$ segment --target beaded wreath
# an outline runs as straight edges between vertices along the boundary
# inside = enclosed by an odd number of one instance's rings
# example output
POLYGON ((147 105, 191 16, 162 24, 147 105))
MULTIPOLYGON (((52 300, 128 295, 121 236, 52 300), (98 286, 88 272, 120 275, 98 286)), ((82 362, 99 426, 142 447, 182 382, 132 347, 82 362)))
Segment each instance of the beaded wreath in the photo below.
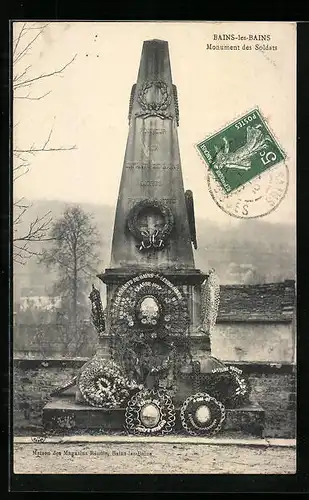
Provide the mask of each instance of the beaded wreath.
POLYGON ((127 218, 127 225, 129 230, 139 243, 139 250, 145 250, 152 248, 157 249, 161 249, 164 247, 165 243, 173 228, 174 224, 174 217, 170 208, 160 201, 156 199, 143 199, 136 203, 131 209, 127 218), (145 231, 141 230, 139 220, 144 212, 151 210, 160 214, 164 221, 163 227, 159 228, 152 232, 147 230, 145 231))
POLYGON ((175 425, 176 416, 175 413, 175 408, 171 398, 166 390, 162 389, 156 390, 143 389, 132 397, 128 403, 125 414, 126 427, 129 433, 148 435, 162 434, 163 435, 172 432, 175 425), (143 418, 143 410, 146 412, 148 408, 153 410, 154 416, 154 425, 147 425, 147 420, 143 418))
POLYGON ((215 398, 206 393, 197 393, 187 398, 181 408, 180 417, 183 428, 191 435, 212 435, 219 432, 225 419, 225 408, 223 404, 215 398))

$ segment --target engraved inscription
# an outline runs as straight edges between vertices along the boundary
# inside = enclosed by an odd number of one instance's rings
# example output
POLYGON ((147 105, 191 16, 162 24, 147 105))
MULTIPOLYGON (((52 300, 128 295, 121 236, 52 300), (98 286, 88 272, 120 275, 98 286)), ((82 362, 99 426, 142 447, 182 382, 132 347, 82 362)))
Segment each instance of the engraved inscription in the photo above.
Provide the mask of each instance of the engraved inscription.
POLYGON ((145 180, 141 181, 140 185, 143 186, 160 186, 162 185, 160 181, 152 180, 145 180))
POLYGON ((147 163, 135 162, 133 161, 129 161, 125 163, 125 168, 130 169, 152 169, 173 170, 179 170, 180 166, 179 164, 159 163, 155 162, 147 163))
MULTIPOLYGON (((176 203, 176 198, 160 198, 159 201, 167 205, 174 204, 176 203)), ((138 202, 144 199, 145 198, 139 197, 128 197, 129 205, 133 205, 138 202)))
POLYGON ((143 128, 142 130, 141 128, 141 133, 153 135, 162 135, 166 133, 166 129, 162 128, 143 128))

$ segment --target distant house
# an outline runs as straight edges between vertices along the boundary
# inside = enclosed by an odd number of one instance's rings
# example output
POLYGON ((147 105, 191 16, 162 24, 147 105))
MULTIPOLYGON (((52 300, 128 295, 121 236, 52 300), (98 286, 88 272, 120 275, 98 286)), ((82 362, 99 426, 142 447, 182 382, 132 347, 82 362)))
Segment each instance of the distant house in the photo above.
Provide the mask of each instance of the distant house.
POLYGON ((39 309, 49 311, 55 309, 61 308, 61 297, 59 296, 54 297, 44 296, 21 296, 19 304, 20 304, 20 310, 23 311, 30 309, 39 309))
POLYGON ((216 326, 213 331, 211 341, 212 352, 214 356, 224 360, 284 363, 293 363, 295 359, 296 334, 295 329, 295 280, 287 280, 283 282, 251 285, 224 285, 220 287, 220 303, 216 326))
POLYGON ((265 281, 264 277, 260 276, 255 267, 251 264, 237 264, 233 262, 229 264, 227 269, 226 280, 227 282, 232 284, 236 283, 243 284, 254 284, 261 283, 265 281))

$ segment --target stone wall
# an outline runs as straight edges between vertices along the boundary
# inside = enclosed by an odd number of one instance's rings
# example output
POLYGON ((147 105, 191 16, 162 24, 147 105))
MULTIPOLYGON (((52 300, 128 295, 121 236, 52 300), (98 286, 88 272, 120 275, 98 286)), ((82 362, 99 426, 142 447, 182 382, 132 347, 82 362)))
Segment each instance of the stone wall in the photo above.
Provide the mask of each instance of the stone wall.
POLYGON ((270 371, 255 371, 250 374, 250 380, 252 391, 252 398, 259 402, 265 411, 266 419, 266 424, 265 435, 269 437, 292 438, 296 438, 296 379, 295 368, 290 365, 282 365, 282 368, 274 368, 270 371))
POLYGON ((228 361, 258 362, 273 363, 293 363, 295 354, 295 337, 292 322, 218 322, 213 331, 211 338, 211 348, 213 356, 228 361))
POLYGON ((18 430, 34 430, 42 427, 42 409, 48 400, 51 399, 49 395, 54 389, 64 384, 73 378, 79 367, 84 363, 80 360, 71 362, 58 361, 56 362, 36 360, 14 360, 13 379, 13 421, 14 429, 18 430))
POLYGON ((218 316, 218 321, 241 321, 245 322, 250 321, 278 321, 291 320, 295 305, 295 280, 286 280, 281 282, 250 285, 224 285, 220 287, 220 302, 218 316))
POLYGON ((78 328, 77 335, 73 332, 65 325, 53 323, 47 324, 18 324, 14 326, 13 333, 13 349, 15 357, 24 358, 37 358, 42 359, 46 358, 77 357, 92 357, 95 352, 98 340, 95 328, 86 324, 78 328))
MULTIPOLYGON (((49 399, 49 395, 56 387, 60 386, 71 379, 86 360, 43 360, 14 360, 13 422, 16 434, 35 432, 42 426, 42 409, 49 399)), ((232 363, 248 374, 252 392, 252 398, 261 404, 266 413, 265 437, 274 437, 291 438, 295 437, 295 366, 288 364, 274 365, 259 363, 232 363)))

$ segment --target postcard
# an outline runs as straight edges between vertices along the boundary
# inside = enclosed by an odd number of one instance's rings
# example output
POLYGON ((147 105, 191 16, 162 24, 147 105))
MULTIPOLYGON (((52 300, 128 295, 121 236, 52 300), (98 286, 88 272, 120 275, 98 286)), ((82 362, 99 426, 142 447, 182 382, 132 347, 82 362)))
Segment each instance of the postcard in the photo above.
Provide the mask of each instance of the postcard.
POLYGON ((296 474, 296 462, 296 33, 296 22, 159 22, 43 21, 28 20, 12 22, 13 160, 13 372, 14 474, 296 474))

